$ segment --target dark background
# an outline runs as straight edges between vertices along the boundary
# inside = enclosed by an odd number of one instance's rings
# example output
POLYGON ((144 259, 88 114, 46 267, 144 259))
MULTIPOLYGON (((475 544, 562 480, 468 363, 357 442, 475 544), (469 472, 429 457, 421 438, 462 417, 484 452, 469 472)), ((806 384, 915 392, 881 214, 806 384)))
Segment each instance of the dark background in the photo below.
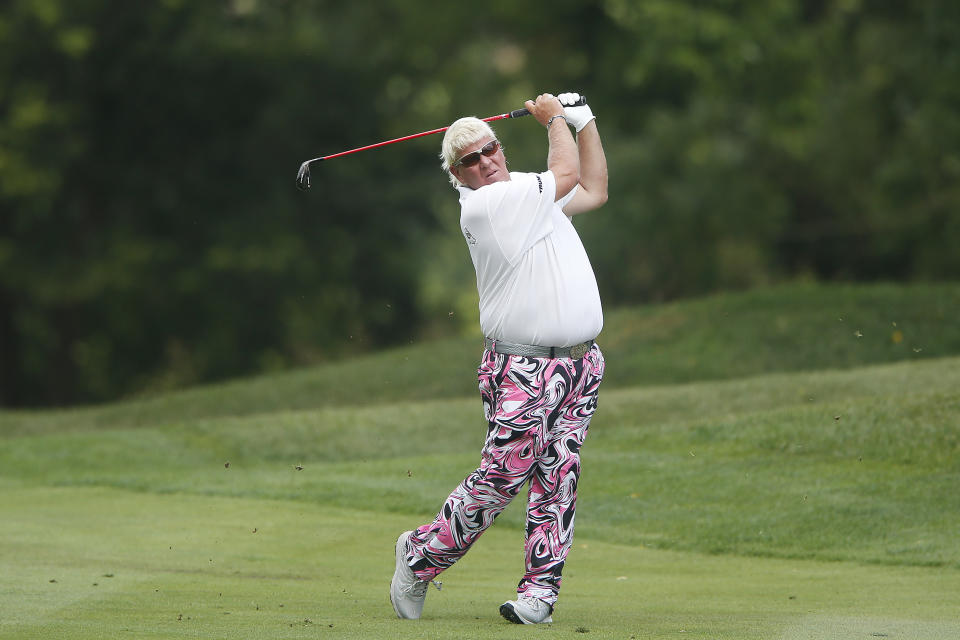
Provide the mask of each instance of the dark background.
MULTIPOLYGON (((0 404, 10 407, 92 402, 319 362, 391 345, 477 329, 473 271, 457 227, 458 200, 438 166, 439 135, 316 164, 311 192, 294 189, 295 172, 302 160, 445 125, 462 115, 490 116, 514 109, 540 92, 583 91, 597 115, 610 166, 610 202, 578 223, 607 307, 672 299, 798 280, 890 281, 957 280, 960 270, 960 3, 949 1, 772 0, 768 2, 645 0, 456 3, 339 1, 11 0, 0 7, 0 404)), ((542 170, 547 150, 542 128, 529 118, 496 124, 514 170, 542 170)))

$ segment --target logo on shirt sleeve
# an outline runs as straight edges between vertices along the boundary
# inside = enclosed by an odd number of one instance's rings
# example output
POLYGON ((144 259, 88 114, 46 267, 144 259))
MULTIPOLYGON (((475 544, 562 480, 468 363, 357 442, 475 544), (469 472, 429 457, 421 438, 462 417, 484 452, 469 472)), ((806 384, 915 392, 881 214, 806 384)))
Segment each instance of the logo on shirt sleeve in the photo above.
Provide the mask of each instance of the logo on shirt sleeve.
POLYGON ((475 245, 478 243, 475 237, 474 237, 466 226, 461 229, 468 244, 475 245))

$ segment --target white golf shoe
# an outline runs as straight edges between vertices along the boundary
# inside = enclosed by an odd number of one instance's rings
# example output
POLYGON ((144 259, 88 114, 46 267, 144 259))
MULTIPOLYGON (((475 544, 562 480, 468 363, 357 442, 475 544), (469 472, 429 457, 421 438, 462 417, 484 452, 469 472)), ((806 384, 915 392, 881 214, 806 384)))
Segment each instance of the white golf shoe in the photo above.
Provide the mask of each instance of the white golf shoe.
POLYGON ((553 607, 545 602, 534 597, 521 594, 516 601, 509 601, 500 606, 500 614, 507 620, 516 624, 529 624, 552 623, 552 615, 553 607))
POLYGON ((406 558, 408 547, 408 540, 413 531, 407 531, 399 536, 395 547, 396 567, 391 583, 390 592, 390 599, 397 616, 402 619, 419 619, 421 615, 429 582, 418 579, 408 565, 406 558))

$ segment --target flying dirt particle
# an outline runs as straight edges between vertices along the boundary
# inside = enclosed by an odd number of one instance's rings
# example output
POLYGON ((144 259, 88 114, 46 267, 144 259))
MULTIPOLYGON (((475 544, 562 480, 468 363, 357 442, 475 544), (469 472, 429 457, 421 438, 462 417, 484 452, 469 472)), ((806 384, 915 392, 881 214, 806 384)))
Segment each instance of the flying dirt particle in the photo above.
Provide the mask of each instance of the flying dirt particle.
POLYGON ((253 534, 256 534, 258 531, 257 527, 256 529, 255 527, 252 531, 253 534))
POLYGON ((224 463, 224 467, 227 468, 231 467, 230 466, 230 462, 228 461, 224 463))
POLYGON ((103 577, 109 578, 113 578, 114 576, 114 574, 112 573, 106 573, 108 574, 103 574, 103 577))
POLYGON ((55 579, 51 579, 50 578, 49 583, 56 583, 59 582, 55 579))
POLYGON ((581 633, 583 634, 588 633, 591 631, 589 629, 581 626, 580 626, 575 629, 576 634, 577 633, 581 633))
POLYGON ((301 471, 305 468, 301 465, 303 464, 296 464, 294 468, 299 471, 301 471))
POLYGON ((854 332, 854 336, 858 338, 862 338, 863 336, 862 332, 859 329, 854 332))
POLYGON ((412 472, 411 470, 407 470, 407 475, 408 477, 412 477, 412 472))
POLYGON ((179 614, 177 617, 177 621, 182 621, 183 617, 182 614, 179 614))
POLYGON ((93 585, 91 586, 97 587, 98 585, 99 584, 95 582, 91 584, 93 585))
POLYGON ((841 416, 839 415, 835 415, 834 418, 835 421, 839 421, 841 418, 841 416))

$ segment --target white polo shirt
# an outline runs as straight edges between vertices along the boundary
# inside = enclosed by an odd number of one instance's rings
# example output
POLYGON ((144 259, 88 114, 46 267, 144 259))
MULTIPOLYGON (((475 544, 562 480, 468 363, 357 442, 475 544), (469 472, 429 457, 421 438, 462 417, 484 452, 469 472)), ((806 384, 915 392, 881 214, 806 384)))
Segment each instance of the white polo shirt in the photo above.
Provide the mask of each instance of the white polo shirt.
POLYGON ((595 277, 584 247, 571 221, 561 210, 576 192, 576 188, 555 203, 556 182, 552 171, 538 174, 510 172, 511 179, 484 186, 476 190, 460 186, 461 226, 476 270, 481 328, 486 337, 522 344, 563 347, 571 346, 596 337, 602 328, 602 309, 595 277))

